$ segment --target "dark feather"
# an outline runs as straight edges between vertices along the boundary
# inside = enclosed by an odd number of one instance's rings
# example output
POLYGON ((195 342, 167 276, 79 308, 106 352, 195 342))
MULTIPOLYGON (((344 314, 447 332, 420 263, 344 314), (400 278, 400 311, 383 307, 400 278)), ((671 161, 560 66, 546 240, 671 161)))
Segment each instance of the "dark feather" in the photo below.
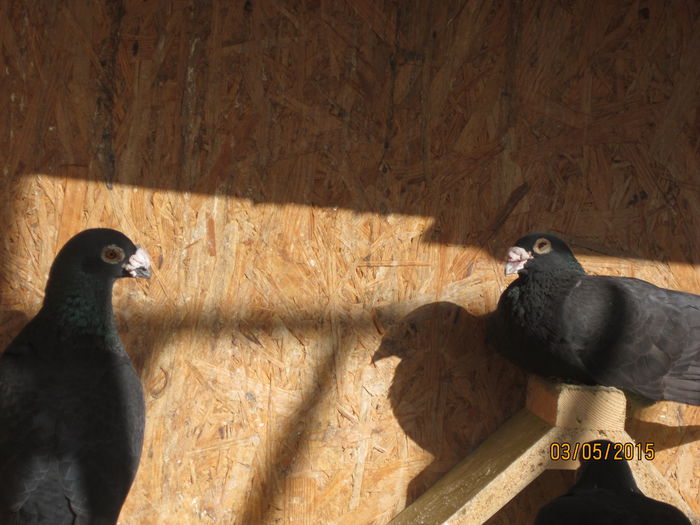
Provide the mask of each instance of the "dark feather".
POLYGON ((114 524, 137 470, 143 440, 144 404, 142 386, 117 333, 111 305, 112 286, 115 280, 128 274, 148 274, 148 258, 126 236, 113 230, 98 229, 84 231, 70 240, 58 255, 52 267, 43 306, 0 357, 0 523, 32 524, 114 524), (112 263, 102 259, 102 249, 117 245, 124 253, 123 259, 112 263), (137 270, 129 262, 145 263, 137 270))
POLYGON ((700 296, 661 288, 641 280, 631 278, 586 275, 565 243, 555 237, 544 234, 535 234, 519 240, 515 245, 534 255, 519 272, 518 278, 502 293, 497 309, 488 322, 488 338, 493 345, 517 364, 534 373, 578 382, 618 387, 654 400, 670 400, 700 405, 700 296), (548 239, 553 247, 550 252, 538 255, 532 250, 536 239, 548 239))
POLYGON ((569 492, 545 505, 538 513, 534 525, 657 525, 691 525, 689 519, 678 509, 668 504, 649 498, 642 493, 637 486, 628 463, 623 460, 614 459, 615 449, 609 441, 599 440, 590 444, 600 443, 600 451, 610 451, 609 455, 604 455, 598 460, 583 461, 578 473, 579 479, 569 492))

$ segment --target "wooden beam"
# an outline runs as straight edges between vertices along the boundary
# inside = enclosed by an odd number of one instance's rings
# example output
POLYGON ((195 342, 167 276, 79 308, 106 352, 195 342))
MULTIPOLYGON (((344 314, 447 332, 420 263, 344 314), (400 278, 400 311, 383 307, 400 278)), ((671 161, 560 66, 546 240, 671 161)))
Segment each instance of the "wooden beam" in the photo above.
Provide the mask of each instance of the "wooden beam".
MULTIPOLYGON (((529 381, 526 407, 508 421, 475 451, 450 471, 411 505, 405 509, 391 521, 390 525, 422 524, 427 525, 484 523, 546 469, 578 469, 578 461, 558 459, 559 454, 552 453, 560 445, 582 443, 603 438, 615 442, 630 443, 634 441, 625 430, 626 403, 625 394, 616 388, 555 384, 533 377, 529 381)), ((643 459, 629 462, 641 490, 650 497, 671 503, 681 509, 696 525, 700 522, 680 496, 649 461, 643 459)))

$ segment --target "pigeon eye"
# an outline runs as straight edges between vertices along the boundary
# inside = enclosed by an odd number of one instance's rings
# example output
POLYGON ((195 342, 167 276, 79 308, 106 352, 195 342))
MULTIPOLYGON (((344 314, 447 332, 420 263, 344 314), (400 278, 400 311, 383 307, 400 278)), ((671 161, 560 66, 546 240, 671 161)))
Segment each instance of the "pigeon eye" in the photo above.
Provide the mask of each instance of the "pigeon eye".
POLYGON ((119 247, 115 245, 111 245, 106 247, 102 250, 101 256, 102 260, 106 262, 111 264, 115 264, 123 260, 125 255, 123 250, 119 247))
POLYGON ((534 252, 537 254, 544 254, 548 253, 552 250, 552 246, 550 241, 545 238, 540 238, 535 242, 534 247, 534 252))

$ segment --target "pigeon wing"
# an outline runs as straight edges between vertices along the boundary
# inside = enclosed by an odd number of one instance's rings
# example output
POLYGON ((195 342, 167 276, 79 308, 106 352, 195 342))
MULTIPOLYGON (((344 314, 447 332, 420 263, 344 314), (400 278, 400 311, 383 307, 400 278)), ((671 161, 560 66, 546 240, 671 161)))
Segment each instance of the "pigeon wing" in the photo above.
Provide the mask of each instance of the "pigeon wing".
POLYGON ((52 475, 51 447, 54 439, 55 423, 50 412, 46 410, 46 401, 36 373, 35 361, 37 357, 31 345, 21 333, 0 357, 0 480, 0 518, 5 518, 11 523, 9 516, 16 516, 19 510, 40 488, 45 480, 52 475))
POLYGON ((561 312, 562 344, 572 352, 578 354, 593 379, 601 384, 616 386, 653 399, 668 399, 687 403, 700 404, 700 296, 688 293, 668 290, 634 278, 599 276, 586 276, 570 290, 561 312))

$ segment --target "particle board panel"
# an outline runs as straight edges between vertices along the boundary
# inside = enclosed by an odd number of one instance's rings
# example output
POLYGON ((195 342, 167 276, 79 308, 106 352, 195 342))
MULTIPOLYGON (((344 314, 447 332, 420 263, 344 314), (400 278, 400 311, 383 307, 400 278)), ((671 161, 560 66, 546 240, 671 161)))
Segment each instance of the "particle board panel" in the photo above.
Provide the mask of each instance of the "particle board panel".
MULTIPOLYGON (((386 523, 472 451, 525 403, 525 377, 483 345, 483 321, 507 283, 499 262, 509 243, 527 231, 548 230, 565 236, 590 272, 636 276, 666 287, 700 292, 700 184, 697 179, 700 99, 697 76, 700 7, 690 0, 617 2, 484 0, 473 2, 289 0, 126 0, 118 2, 0 0, 0 184, 7 203, 1 208, 0 311, 4 342, 39 308, 48 267, 62 242, 85 226, 119 227, 148 249, 157 267, 150 283, 119 282, 114 300, 121 332, 144 381, 148 400, 147 438, 141 468, 120 520, 122 525, 172 523, 386 523)), ((636 439, 657 443, 656 466, 696 511, 700 511, 698 408, 653 406, 630 432, 636 439)), ((492 520, 527 522, 547 493, 572 482, 565 474, 540 480, 492 520)))

